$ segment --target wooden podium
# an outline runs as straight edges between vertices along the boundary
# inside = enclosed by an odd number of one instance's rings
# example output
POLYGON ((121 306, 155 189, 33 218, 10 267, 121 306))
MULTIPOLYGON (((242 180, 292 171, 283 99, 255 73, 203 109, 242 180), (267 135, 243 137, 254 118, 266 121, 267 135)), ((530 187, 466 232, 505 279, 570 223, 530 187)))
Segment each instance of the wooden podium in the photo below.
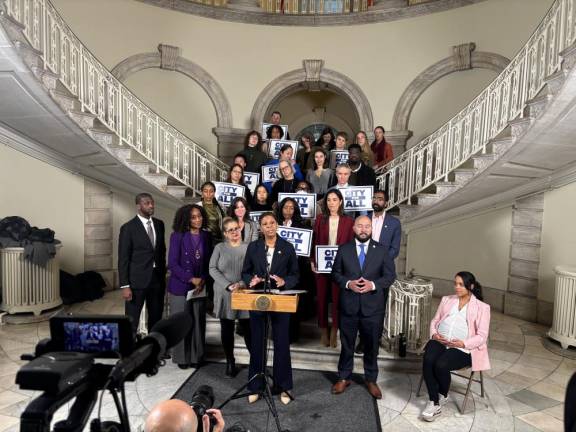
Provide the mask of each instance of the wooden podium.
POLYGON ((267 312, 282 312, 295 313, 297 309, 299 295, 295 294, 282 295, 259 292, 252 292, 249 290, 232 291, 231 297, 233 310, 241 310, 267 312))

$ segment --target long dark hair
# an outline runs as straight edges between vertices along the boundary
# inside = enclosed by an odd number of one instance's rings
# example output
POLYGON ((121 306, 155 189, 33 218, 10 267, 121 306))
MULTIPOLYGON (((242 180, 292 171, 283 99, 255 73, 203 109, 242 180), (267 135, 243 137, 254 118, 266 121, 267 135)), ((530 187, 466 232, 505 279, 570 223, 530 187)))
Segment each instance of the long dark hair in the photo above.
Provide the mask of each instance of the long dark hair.
POLYGON ((201 229, 206 229, 208 220, 205 210, 200 206, 196 204, 189 204, 181 207, 177 210, 175 214, 172 228, 174 232, 184 233, 190 231, 191 212, 194 208, 198 210, 202 216, 202 225, 201 229))
POLYGON ((322 148, 318 148, 318 147, 313 151, 312 155, 313 161, 313 168, 314 170, 318 169, 318 166, 315 160, 315 155, 320 152, 321 153, 323 153, 325 157, 325 160, 322 168, 328 168, 328 157, 326 151, 322 148))
MULTIPOLYGON (((225 212, 224 211, 217 200, 215 196, 212 199, 212 204, 216 206, 222 218, 223 217, 224 217, 225 212)), ((214 183, 210 181, 205 181, 201 186, 200 191, 202 191, 205 187, 209 186, 216 190, 215 184, 214 183)))
POLYGON ((333 132, 331 128, 329 127, 325 127, 322 131, 322 132, 319 138, 316 142, 316 145, 322 147, 324 143, 323 138, 324 134, 330 134, 331 138, 329 142, 329 148, 330 150, 334 148, 335 146, 335 137, 333 132))
POLYGON ((235 214, 235 210, 238 203, 239 202, 240 202, 245 206, 246 212, 242 221, 246 223, 250 221, 250 207, 246 199, 242 197, 237 197, 235 198, 234 198, 227 210, 227 215, 237 221, 238 221, 238 217, 235 214))
POLYGON ((342 194, 338 189, 330 189, 325 195, 323 199, 322 205, 321 207, 323 215, 326 220, 328 220, 330 216, 330 213, 327 205, 327 201, 328 195, 333 194, 334 194, 340 199, 341 203, 341 204, 338 210, 338 215, 341 216, 344 214, 344 202, 342 194))
POLYGON ((270 194, 266 188, 262 183, 260 183, 255 187, 253 195, 253 204, 267 205, 269 202, 269 196, 270 194), (260 188, 264 188, 267 194, 266 201, 264 204, 260 204, 257 199, 258 191, 260 188))
POLYGON ((277 216, 276 216, 279 224, 283 224, 284 220, 283 211, 284 206, 289 202, 292 202, 294 209, 294 213, 292 219, 292 225, 295 227, 299 227, 303 226, 303 221, 299 207, 299 206, 295 199, 291 198, 292 197, 287 197, 282 200, 279 204, 276 211, 277 216))
POLYGON ((461 278, 466 289, 474 295, 478 300, 482 301, 483 299, 482 292, 482 288, 481 284, 477 281, 475 277, 471 272, 465 271, 460 271, 454 276, 461 278))

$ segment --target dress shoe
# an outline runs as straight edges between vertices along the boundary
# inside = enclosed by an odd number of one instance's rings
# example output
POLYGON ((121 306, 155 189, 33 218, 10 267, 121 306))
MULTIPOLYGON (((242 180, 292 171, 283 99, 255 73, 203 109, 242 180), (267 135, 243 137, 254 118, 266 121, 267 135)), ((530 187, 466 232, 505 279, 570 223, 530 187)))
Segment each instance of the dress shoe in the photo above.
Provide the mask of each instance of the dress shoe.
POLYGON ((251 404, 257 402, 260 396, 258 395, 260 394, 252 394, 248 396, 248 403, 250 403, 251 404))
POLYGON ((329 328, 321 328, 321 345, 327 347, 330 345, 329 336, 329 328))
POLYGON ((234 359, 232 360, 227 362, 226 367, 225 375, 229 377, 234 377, 238 374, 238 370, 235 364, 235 360, 234 359))
POLYGON ((330 339, 330 345, 332 348, 336 348, 337 347, 338 335, 338 329, 333 327, 331 330, 330 339))
POLYGON ((333 385, 332 389, 332 393, 335 394, 342 394, 351 383, 351 381, 349 380, 339 380, 333 385))
POLYGON ((185 363, 179 363, 178 366, 179 368, 185 370, 183 369, 187 369, 191 366, 189 364, 185 363))
POLYGON ((290 402, 294 400, 294 398, 292 394, 287 391, 283 391, 285 392, 281 392, 280 397, 280 401, 285 405, 289 404, 290 402))
POLYGON ((365 381, 369 393, 376 399, 382 399, 382 395, 381 391, 379 387, 376 383, 368 381, 365 381))

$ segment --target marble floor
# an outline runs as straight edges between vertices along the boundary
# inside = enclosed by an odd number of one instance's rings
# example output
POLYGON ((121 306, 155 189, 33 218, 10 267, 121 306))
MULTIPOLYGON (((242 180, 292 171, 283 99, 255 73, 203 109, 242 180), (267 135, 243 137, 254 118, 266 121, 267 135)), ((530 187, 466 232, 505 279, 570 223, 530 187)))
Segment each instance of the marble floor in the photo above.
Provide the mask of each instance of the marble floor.
MULTIPOLYGON (((385 396, 378 403, 381 424, 384 431, 417 431, 440 430, 444 432, 485 431, 531 431, 562 432, 565 387, 570 377, 576 370, 576 360, 565 358, 553 353, 544 347, 543 342, 547 327, 513 318, 494 312, 492 316, 489 350, 493 368, 485 376, 486 398, 480 398, 478 385, 474 383, 472 397, 464 414, 458 412, 464 396, 452 391, 442 416, 433 423, 420 421, 419 415, 427 400, 424 394, 417 398, 416 392, 420 378, 419 374, 398 372, 387 368, 380 371, 379 382, 385 396)), ((49 335, 48 322, 35 324, 0 325, 0 431, 19 431, 19 415, 37 393, 19 389, 15 383, 15 373, 24 362, 20 360, 20 354, 32 352, 36 343, 49 335)), ((155 377, 139 377, 136 383, 127 383, 127 398, 132 430, 141 430, 143 420, 155 403, 171 397, 190 374, 190 370, 182 371, 169 362, 155 377)), ((111 292, 100 300, 75 305, 69 308, 73 313, 122 313, 122 303, 118 292, 111 292)), ((115 410, 111 398, 105 397, 101 417, 115 419, 115 410)), ((55 414, 55 419, 66 418, 68 406, 64 406, 55 414)), ((455 379, 452 388, 464 388, 465 380, 455 379)))

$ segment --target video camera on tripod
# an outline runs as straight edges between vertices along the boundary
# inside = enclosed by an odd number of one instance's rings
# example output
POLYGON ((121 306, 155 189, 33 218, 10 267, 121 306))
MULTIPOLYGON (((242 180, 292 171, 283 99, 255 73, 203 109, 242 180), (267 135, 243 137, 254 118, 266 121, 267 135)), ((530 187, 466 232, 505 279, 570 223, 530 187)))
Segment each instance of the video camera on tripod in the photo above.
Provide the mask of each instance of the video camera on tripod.
POLYGON ((21 415, 21 432, 49 432, 55 411, 70 400, 76 398, 70 409, 68 418, 54 424, 54 432, 71 432, 83 430, 96 403, 99 390, 110 390, 121 422, 100 422, 100 414, 91 423, 91 431, 126 432, 130 431, 124 388, 124 383, 135 380, 140 374, 155 375, 163 362, 162 358, 167 350, 180 342, 192 327, 192 318, 187 312, 181 312, 158 322, 147 336, 139 340, 133 340, 130 319, 122 315, 105 315, 59 316, 50 319, 50 338, 38 342, 33 355, 23 355, 22 359, 31 361, 19 370, 16 376, 16 383, 22 389, 44 391, 29 404, 21 415), (95 363, 97 358, 120 358, 115 364, 95 363))

